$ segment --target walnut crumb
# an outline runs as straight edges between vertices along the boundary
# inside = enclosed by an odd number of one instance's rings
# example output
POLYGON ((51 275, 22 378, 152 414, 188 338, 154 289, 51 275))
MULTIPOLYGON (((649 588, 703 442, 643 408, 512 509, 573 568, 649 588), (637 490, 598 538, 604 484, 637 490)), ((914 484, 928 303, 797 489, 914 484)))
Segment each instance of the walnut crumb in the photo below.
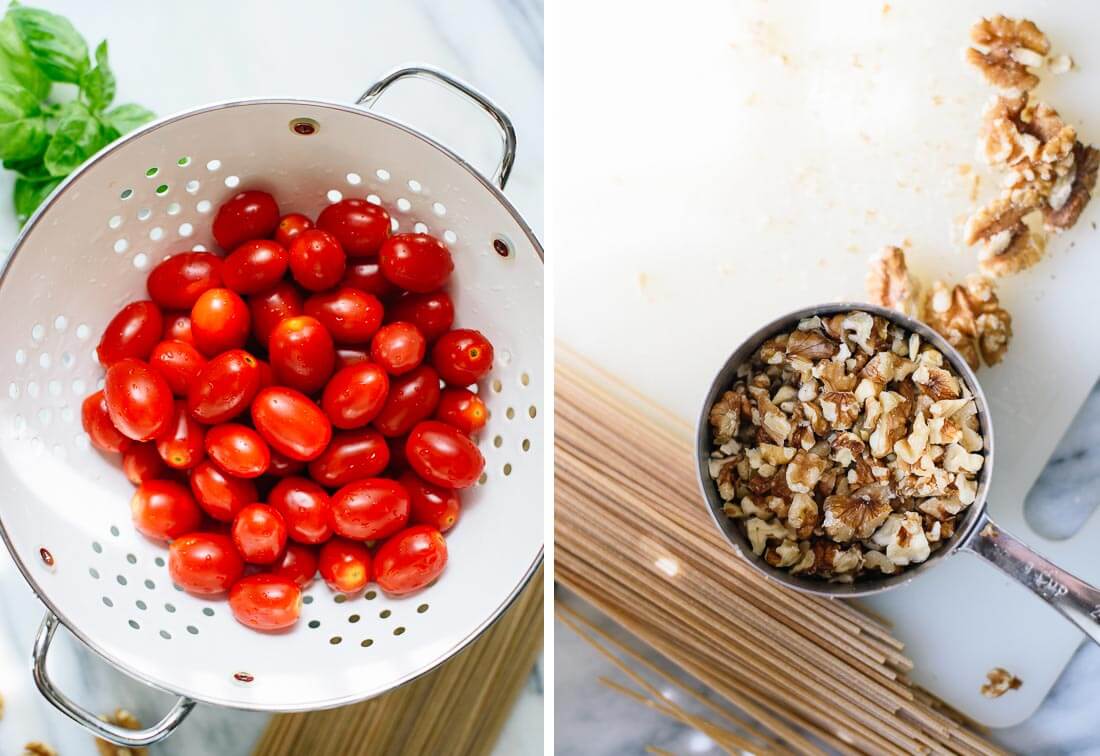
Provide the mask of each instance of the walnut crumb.
POLYGON ((1048 61, 1050 72, 1056 75, 1059 75, 1067 73, 1074 68, 1074 61, 1069 55, 1063 54, 1050 58, 1048 61))
POLYGON ((979 535, 986 538, 996 538, 999 534, 995 527, 990 523, 985 526, 980 532, 979 535))
POLYGON ((1020 688, 1022 684, 1022 680, 1001 667, 997 667, 987 673, 987 682, 982 685, 980 690, 983 696, 990 698, 998 698, 1010 690, 1015 690, 1020 688))
POLYGON ((24 749, 23 756, 58 756, 58 752, 46 744, 39 741, 33 741, 25 744, 24 749))

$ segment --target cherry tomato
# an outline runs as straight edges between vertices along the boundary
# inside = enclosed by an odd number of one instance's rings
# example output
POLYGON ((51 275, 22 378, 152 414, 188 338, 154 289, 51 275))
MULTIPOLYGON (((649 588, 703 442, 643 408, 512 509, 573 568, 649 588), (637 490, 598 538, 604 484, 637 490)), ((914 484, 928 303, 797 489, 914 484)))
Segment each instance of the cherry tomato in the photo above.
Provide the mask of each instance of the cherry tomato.
POLYGON ((355 345, 367 342, 380 326, 383 318, 383 306, 376 296, 348 287, 341 287, 331 291, 313 295, 306 300, 304 306, 306 314, 320 321, 330 333, 335 343, 355 345))
POLYGON ((295 281, 305 289, 315 292, 331 288, 337 284, 343 276, 346 262, 345 253, 336 238, 324 231, 317 229, 308 229, 297 234, 291 241, 289 249, 291 274, 295 281))
POLYGON ((136 359, 126 358, 111 365, 106 371, 104 394, 109 415, 112 423, 121 433, 130 439, 144 441, 153 439, 165 431, 173 419, 173 402, 171 389, 165 379, 155 370, 146 363, 136 359))
POLYGON ((291 627, 299 620, 302 601, 301 588, 290 578, 269 573, 260 573, 247 576, 236 582, 230 591, 229 604, 235 619, 242 624, 253 629, 268 631, 282 630, 291 627))
POLYGON ((373 421, 374 426, 385 436, 390 437, 400 436, 409 432, 416 423, 431 416, 440 399, 439 375, 429 365, 421 365, 405 375, 391 379, 390 388, 383 406, 373 421))
POLYGON ((289 282, 282 282, 265 292, 252 296, 249 303, 252 322, 252 330, 256 339, 265 349, 268 345, 271 333, 283 319, 303 314, 304 310, 302 297, 297 288, 289 282))
POLYGON ((233 520, 232 533, 233 542, 244 559, 248 562, 256 564, 269 564, 277 560, 285 545, 287 537, 287 527, 281 514, 270 506, 260 503, 252 503, 242 508, 233 520))
POLYGON ((190 483, 191 489, 198 503, 209 516, 221 522, 231 522, 242 507, 259 499, 255 484, 250 480, 235 477, 224 473, 208 459, 192 469, 190 473, 190 483))
POLYGON ((242 347, 247 340, 250 328, 250 315, 248 307, 237 293, 225 288, 215 288, 203 293, 196 302, 191 312, 191 321, 192 333, 196 347, 206 356, 212 357, 223 351, 242 347))
POLYGON ((407 373, 415 368, 423 361, 426 350, 426 340, 414 324, 400 321, 388 324, 379 329, 371 341, 371 356, 373 361, 381 366, 392 375, 399 375, 407 373))
POLYGON ((365 546, 357 542, 341 538, 333 538, 322 545, 319 554, 319 571, 324 581, 332 590, 347 593, 354 593, 367 585, 371 576, 371 560, 370 553, 365 546))
POLYGON ((242 577, 245 566, 232 541, 227 537, 219 533, 197 532, 185 535, 173 541, 169 547, 168 572, 174 584, 193 594, 212 595, 226 592, 242 577))
POLYGON ((336 432, 323 453, 309 464, 309 475, 321 485, 332 488, 342 486, 353 481, 378 475, 386 468, 389 462, 389 450, 385 440, 378 432, 370 429, 336 432))
POLYGON ((283 387, 269 387, 261 391, 252 403, 251 414, 255 428, 273 449, 292 459, 308 462, 320 455, 331 439, 332 427, 326 415, 306 396, 295 390, 283 387))
POLYGON ((141 484, 133 496, 130 503, 132 519, 136 529, 147 537, 162 540, 168 540, 179 537, 195 530, 201 525, 202 513, 191 494, 184 486, 170 480, 150 480, 141 484))
POLYGON ((199 464, 203 459, 204 429, 188 412, 185 402, 179 401, 175 402, 174 420, 164 432, 156 438, 156 448, 163 461, 170 467, 176 469, 189 469, 199 464))
POLYGON ((179 340, 163 340, 155 346, 150 357, 150 363, 167 381, 174 395, 185 398, 208 361, 192 344, 179 340))
POLYGON ((322 396, 321 406, 335 428, 348 429, 361 427, 367 424, 381 411, 391 384, 384 369, 370 362, 362 362, 341 369, 334 374, 326 386, 322 396))
POLYGON ((329 521, 330 497, 323 488, 311 480, 300 477, 287 477, 277 483, 268 496, 267 503, 282 515, 287 526, 289 538, 304 544, 313 545, 327 541, 333 534, 329 521))
POLYGON ((369 361, 370 357, 368 352, 361 349, 340 348, 336 350, 336 358, 335 369, 338 371, 349 366, 361 364, 369 361))
POLYGON ((243 478, 255 478, 266 472, 271 460, 270 450, 258 433, 249 427, 233 423, 214 426, 206 433, 206 453, 218 466, 228 474, 243 478))
POLYGON ((475 383, 489 373, 493 365, 493 347, 483 334, 475 330, 467 329, 459 329, 445 333, 433 346, 431 363, 445 382, 454 386, 467 386, 475 383))
POLYGON ((379 547, 375 559, 376 580, 384 592, 394 595, 403 595, 423 588, 436 579, 445 568, 448 554, 445 540, 439 531, 429 525, 415 525, 391 537, 379 547))
POLYGON ((362 199, 345 199, 328 206, 322 211, 317 220, 317 227, 331 233, 340 243, 349 257, 368 257, 377 255, 383 243, 391 234, 391 220, 387 211, 380 206, 362 199))
POLYGON ((176 310, 190 310, 201 294, 208 290, 222 285, 222 259, 215 255, 207 252, 183 252, 174 254, 154 267, 147 279, 147 289, 151 298, 162 308, 176 310))
POLYGON ((110 417, 105 397, 104 391, 100 390, 86 397, 82 404, 82 424, 93 446, 101 451, 117 453, 127 448, 131 444, 130 440, 115 427, 110 417))
POLYGON ((221 423, 231 419, 244 411, 260 389, 261 373, 259 361, 246 351, 235 349, 221 354, 209 361, 199 374, 188 395, 188 407, 192 416, 201 422, 209 424, 221 423))
POLYGON ((278 242, 265 239, 258 239, 245 242, 235 249, 224 261, 222 273, 224 286, 240 294, 253 294, 269 289, 281 281, 289 265, 289 254, 278 242))
POLYGON ((434 341, 452 328, 455 315, 454 306, 450 296, 441 290, 422 294, 410 293, 398 299, 387 311, 388 320, 392 322, 404 321, 413 323, 429 343, 434 341))
POLYGON ((467 389, 448 387, 442 391, 439 403, 435 413, 436 419, 453 426, 468 434, 475 433, 484 427, 488 418, 488 411, 480 397, 467 389))
POLYGON ((386 297, 400 291, 383 276, 377 262, 365 262, 361 260, 355 260, 348 263, 344 276, 341 281, 342 285, 360 290, 380 298, 386 297))
POLYGON ((459 515, 461 504, 459 495, 455 490, 427 483, 411 472, 407 472, 400 477, 399 481, 409 493, 410 501, 410 523, 428 525, 444 533, 456 524, 459 515))
POLYGON ((335 366, 335 349, 331 335, 317 319, 304 315, 285 319, 272 331, 269 342, 269 358, 276 379, 279 383, 309 394, 319 391, 331 376, 335 366))
POLYGON ((384 538, 399 531, 407 524, 410 506, 409 494, 402 485, 395 481, 382 478, 367 478, 347 484, 333 495, 330 516, 331 525, 338 536, 360 541, 368 541, 384 538))
POLYGON ((157 479, 165 473, 165 466, 154 443, 131 443, 122 454, 122 466, 127 479, 136 486, 147 481, 157 479))
POLYGON ((244 242, 249 240, 270 237, 279 223, 279 212, 277 204, 273 197, 264 191, 247 190, 238 193, 219 207, 212 225, 212 233, 219 246, 223 249, 234 249, 244 242))
POLYGON ((285 477, 296 475, 305 469, 305 463, 297 460, 293 460, 272 449, 270 452, 271 457, 267 472, 268 474, 279 477, 285 477))
POLYGON ((468 487, 476 483, 484 468, 484 459, 476 445, 464 434, 455 428, 437 421, 426 421, 418 424, 409 435, 406 445, 406 454, 410 467, 425 480, 436 485, 459 489, 468 487))
POLYGON ((185 313, 174 313, 166 314, 164 318, 165 325, 162 338, 165 340, 175 340, 182 341, 189 344, 194 345, 194 341, 191 326, 191 320, 189 312, 185 313))
POLYGON ((429 292, 439 288, 446 282, 454 268, 451 253, 443 242, 428 234, 414 233, 393 236, 383 244, 379 253, 379 262, 382 273, 391 283, 410 291, 420 293, 429 292))
POLYGON ((117 313, 106 327, 96 350, 96 354, 100 364, 106 368, 124 358, 147 359, 155 346, 160 340, 164 326, 161 311, 153 301, 143 300, 130 303, 117 313))
POLYGON ((316 574, 318 566, 318 554, 316 549, 298 543, 288 542, 285 549, 282 560, 271 570, 271 574, 277 575, 291 580, 300 587, 304 588, 310 584, 316 574))
POLYGON ((313 223, 306 215, 298 213, 290 213, 282 217, 279 222, 275 232, 275 241, 284 247, 288 247, 291 240, 302 231, 315 227, 313 223))

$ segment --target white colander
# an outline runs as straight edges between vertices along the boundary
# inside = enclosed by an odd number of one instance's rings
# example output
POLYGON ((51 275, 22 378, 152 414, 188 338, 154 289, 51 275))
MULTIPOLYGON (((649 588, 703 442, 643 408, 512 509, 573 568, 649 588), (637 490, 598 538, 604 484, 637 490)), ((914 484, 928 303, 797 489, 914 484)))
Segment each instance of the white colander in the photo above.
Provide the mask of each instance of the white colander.
MULTIPOLYGON (((106 148, 61 185, 27 224, 0 277, 0 358, 6 366, 0 392, 0 531, 21 572, 49 609, 35 644, 34 675, 40 690, 57 708, 96 734, 123 745, 146 745, 169 735, 197 702, 256 710, 293 711, 339 706, 380 694, 437 666, 477 636, 506 608, 532 575, 542 556, 543 362, 542 251, 536 238, 501 192, 463 160, 421 133, 359 107, 320 101, 262 99, 215 104, 158 121, 106 148), (497 363, 479 390, 492 414, 478 441, 487 463, 481 484, 463 493, 463 518, 448 536, 449 565, 436 584, 407 598, 390 598, 375 589, 345 600, 317 580, 305 593, 301 621, 285 634, 262 634, 235 623, 225 601, 200 599, 174 588, 166 571, 166 549, 139 536, 130 523, 128 502, 133 491, 116 461, 91 449, 80 424, 80 401, 103 382, 93 349, 104 326, 123 303, 144 297, 147 271, 171 252, 215 247, 208 228, 219 203, 245 187, 270 190, 285 211, 316 212, 341 195, 381 201, 400 231, 427 230, 446 239, 455 257, 451 288, 459 325, 481 329, 495 345, 497 363), (118 669, 181 698, 158 725, 136 732, 107 725, 57 691, 46 674, 46 651, 58 622, 118 669)), ((494 118, 504 135, 504 157, 493 179, 503 189, 514 156, 515 136, 508 118, 480 94, 437 70, 411 68, 394 71, 358 100, 367 109, 391 83, 408 76, 427 77, 473 100, 494 118)))

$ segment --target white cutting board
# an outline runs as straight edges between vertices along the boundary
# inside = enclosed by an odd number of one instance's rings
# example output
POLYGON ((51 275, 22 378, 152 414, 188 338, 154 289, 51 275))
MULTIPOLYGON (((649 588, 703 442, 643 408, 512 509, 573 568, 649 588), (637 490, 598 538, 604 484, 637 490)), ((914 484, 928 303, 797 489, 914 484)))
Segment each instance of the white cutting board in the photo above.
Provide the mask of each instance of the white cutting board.
MULTIPOLYGON (((1025 3, 892 2, 678 3, 675 15, 646 5, 557 4, 549 31, 569 29, 569 50, 548 62, 548 96, 560 117, 549 119, 548 249, 554 270, 557 336, 693 422, 709 380, 742 338, 774 315, 815 302, 862 297, 866 259, 884 244, 911 241, 911 265, 922 275, 934 270, 956 278, 976 267, 959 240, 961 223, 970 206, 971 176, 959 173, 965 163, 984 173, 974 149, 980 112, 991 91, 961 60, 969 26, 981 14, 1020 12, 1025 3)), ((1100 585, 1100 518, 1092 517, 1073 538, 1057 542, 1041 539, 1023 520, 1024 498, 1100 373, 1100 240, 1092 225, 1100 216, 1098 200, 1074 230, 1054 240, 1043 264, 1002 284, 1002 298, 1014 318, 1016 334, 1005 364, 981 374, 991 403, 998 450, 989 512, 1004 526, 1082 577, 1100 585)), ((892 621, 916 664, 915 680, 977 720, 998 728, 1023 721, 1036 709, 1083 637, 1039 600, 968 555, 958 555, 927 576, 869 604, 892 621), (987 670, 1002 665, 1025 681, 1022 688, 993 701, 979 695, 987 670)), ((1100 137, 1100 50, 1093 39, 1100 24, 1100 4, 1031 2, 1028 14, 1050 35, 1056 52, 1070 51, 1079 69, 1060 77, 1046 75, 1040 93, 1097 142, 1100 137)), ((980 186, 983 201, 994 190, 986 173, 980 186)))

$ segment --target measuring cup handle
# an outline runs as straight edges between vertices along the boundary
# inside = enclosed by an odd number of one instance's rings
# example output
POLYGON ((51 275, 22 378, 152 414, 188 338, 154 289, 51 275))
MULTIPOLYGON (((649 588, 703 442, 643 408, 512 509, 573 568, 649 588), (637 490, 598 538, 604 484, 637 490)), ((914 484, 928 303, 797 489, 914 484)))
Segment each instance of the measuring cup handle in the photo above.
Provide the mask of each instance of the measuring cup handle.
POLYGON ((149 728, 133 730, 106 722, 77 704, 56 689, 48 675, 46 667, 47 652, 55 632, 60 623, 57 617, 51 612, 47 612, 36 635, 33 652, 33 678, 41 694, 52 704, 63 713, 97 737, 122 747, 139 748, 155 744, 170 735, 182 722, 194 707, 195 701, 180 696, 167 714, 156 724, 149 728))
POLYGON ((491 179, 503 190, 509 178, 515 158, 516 146, 516 134, 510 118, 507 114, 481 93, 465 83, 440 70, 425 66, 410 66, 393 70, 368 88, 356 103, 372 109, 379 97, 393 84, 402 78, 420 78, 434 81, 462 95, 475 103, 491 116, 501 131, 503 151, 501 160, 491 179))
POLYGON ((1100 644, 1100 590, 1058 567, 997 525, 985 514, 960 548, 977 554, 1029 589, 1061 613, 1089 636, 1093 642, 1100 644))

